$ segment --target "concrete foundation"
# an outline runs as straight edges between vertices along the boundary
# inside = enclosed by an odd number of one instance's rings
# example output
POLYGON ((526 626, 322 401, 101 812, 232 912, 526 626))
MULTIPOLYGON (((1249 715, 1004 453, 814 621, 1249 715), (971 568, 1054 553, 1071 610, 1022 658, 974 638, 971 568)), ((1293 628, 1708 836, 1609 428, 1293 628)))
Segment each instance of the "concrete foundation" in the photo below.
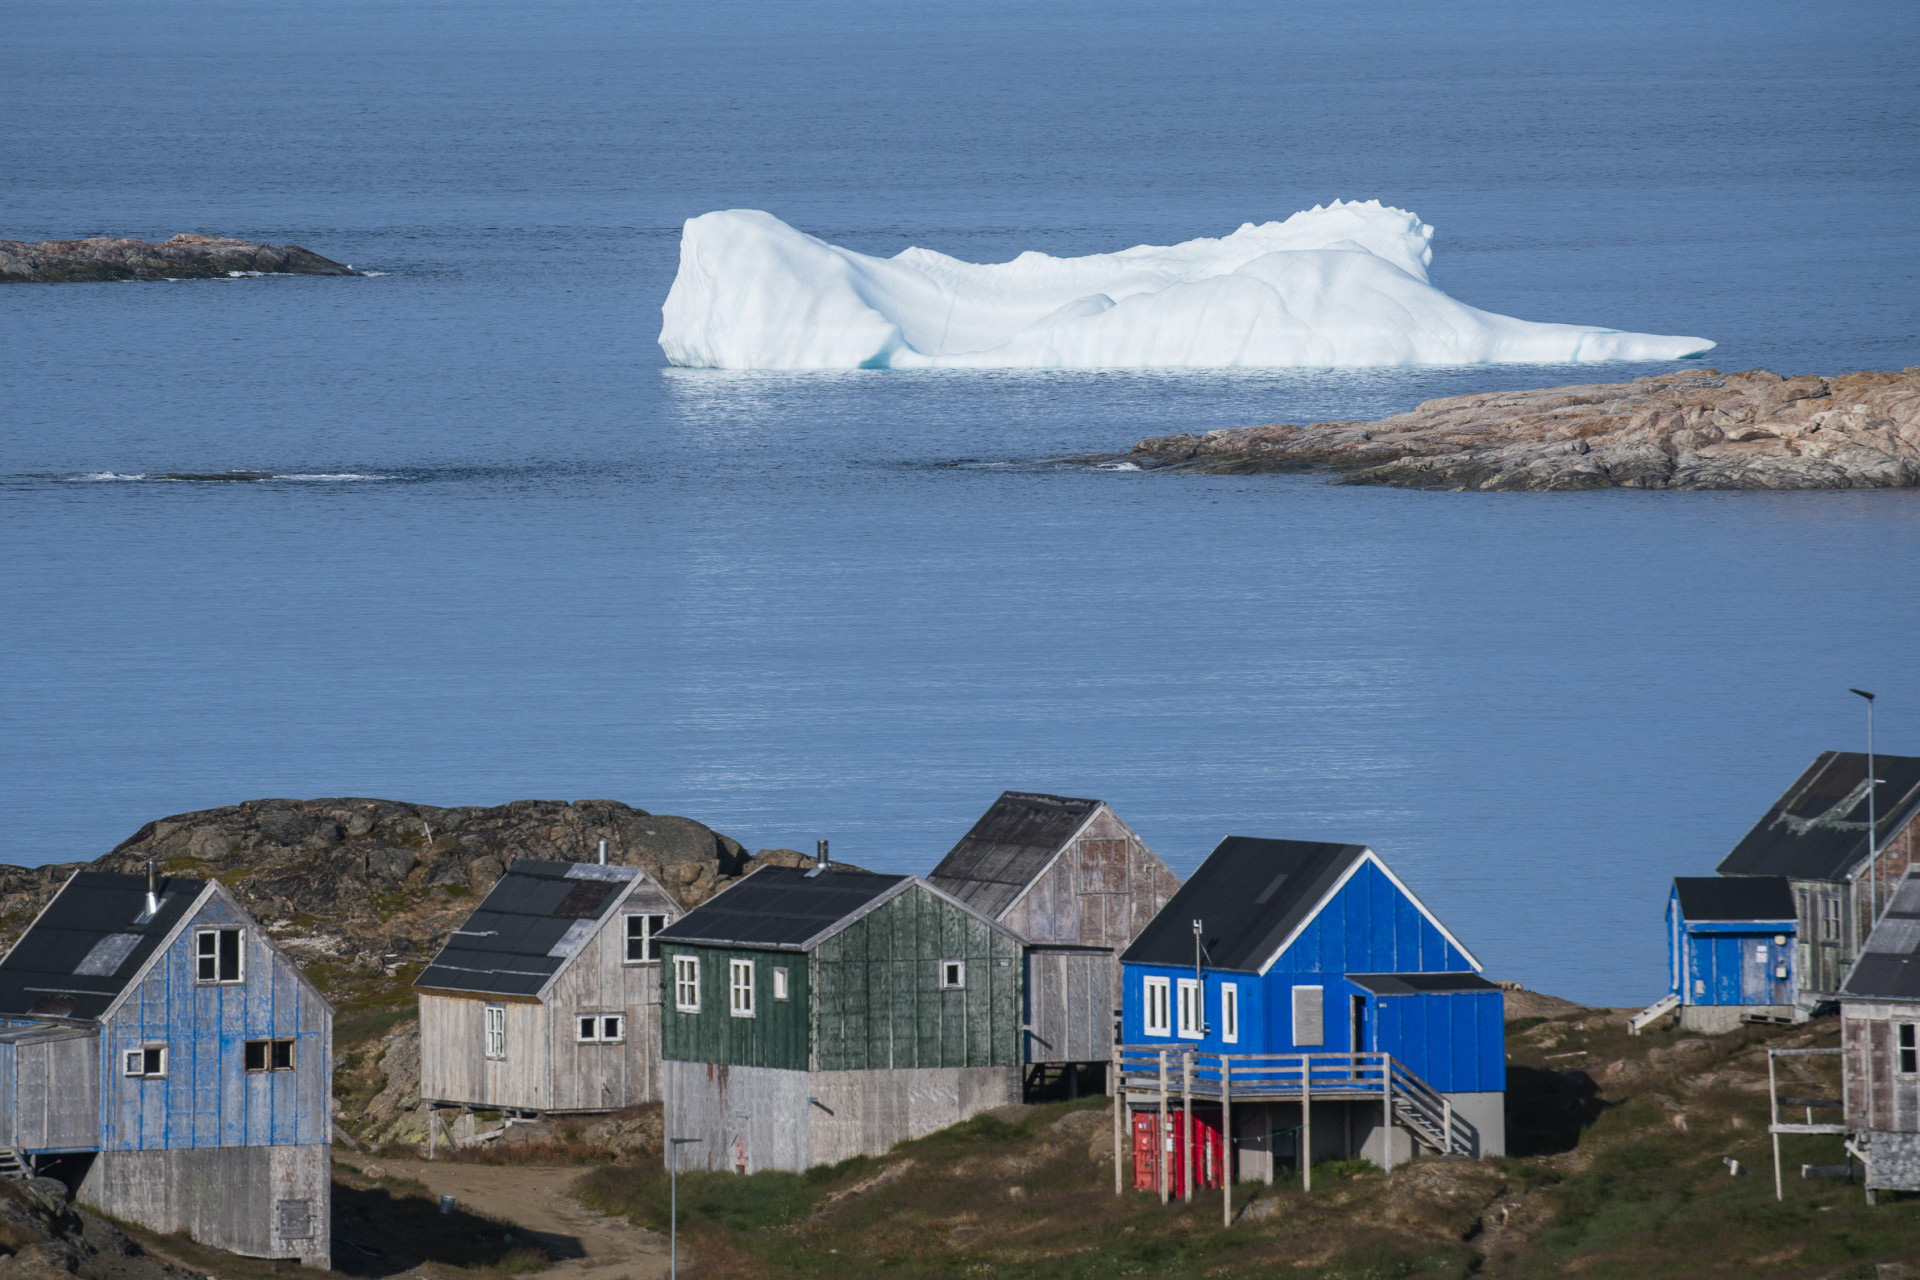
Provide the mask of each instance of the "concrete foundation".
POLYGON ((330 1267, 331 1203, 330 1147, 326 1145, 229 1147, 99 1152, 79 1187, 75 1198, 91 1207, 158 1232, 184 1231, 200 1243, 248 1256, 293 1259, 323 1269, 330 1267))
POLYGON ((992 1107, 1021 1101, 1020 1067, 933 1068, 874 1071, 802 1071, 669 1061, 662 1063, 666 1135, 699 1140, 679 1148, 679 1167, 746 1172, 774 1169, 796 1172, 860 1155, 881 1155, 900 1142, 936 1131, 992 1107))
POLYGON ((1747 1005, 1701 1005, 1683 1004, 1679 1010, 1679 1025, 1684 1029, 1703 1034, 1721 1034, 1738 1029, 1748 1016, 1797 1022, 1806 1020, 1806 1013, 1794 1005, 1765 1006, 1747 1005))

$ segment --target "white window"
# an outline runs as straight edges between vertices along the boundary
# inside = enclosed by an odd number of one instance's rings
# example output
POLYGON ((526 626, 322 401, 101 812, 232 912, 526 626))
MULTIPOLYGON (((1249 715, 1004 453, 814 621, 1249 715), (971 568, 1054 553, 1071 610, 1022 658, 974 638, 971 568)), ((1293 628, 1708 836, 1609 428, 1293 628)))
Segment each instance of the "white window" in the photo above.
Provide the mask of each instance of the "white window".
MULTIPOLYGON (((1297 1046, 1316 1046, 1325 1044, 1324 1019, 1324 989, 1320 985, 1308 986, 1293 986, 1292 994, 1293 1043, 1297 1046)), ((1360 1051, 1361 1046, 1354 1046, 1354 1051, 1360 1051)))
POLYGON ((1166 977, 1145 977, 1143 981, 1143 1032, 1148 1035, 1165 1036, 1171 1034, 1169 1006, 1169 983, 1166 977))
POLYGON ((750 1018, 755 1016, 755 1003, 754 964, 753 960, 732 959, 729 966, 730 986, 730 1013, 735 1017, 750 1018))
POLYGON ((145 1079, 164 1078, 167 1073, 167 1047, 163 1045, 149 1045, 124 1051, 123 1069, 125 1076, 145 1079))
POLYGON ((576 1040, 583 1043, 592 1042, 598 1040, 598 1018, 594 1015, 581 1015, 576 1018, 576 1040))
POLYGON ((489 1059, 500 1060, 506 1058, 506 1014, 504 1006, 491 1006, 484 1007, 484 1056, 489 1059))
POLYGON ((1221 1032, 1222 1040, 1227 1043, 1238 1043, 1238 985, 1234 983, 1223 983, 1220 989, 1221 1005, 1221 1032))
POLYGON ((1203 1038, 1205 1033, 1202 983, 1194 979, 1178 979, 1179 1036, 1183 1038, 1203 1038))
POLYGON ((243 976, 243 959, 242 930, 237 928, 202 929, 196 932, 196 981, 200 983, 239 983, 243 976))
POLYGON ((1920 1024, 1910 1023, 1895 1024, 1896 1071, 1908 1075, 1920 1073, 1920 1024))
POLYGON ((777 1001, 785 1001, 789 998, 788 979, 788 969, 784 967, 776 967, 772 970, 773 990, 773 998, 777 1001))
POLYGON ((625 915, 625 963, 632 964, 651 962, 659 959, 655 940, 660 931, 666 927, 669 918, 664 914, 654 913, 637 913, 625 915))
POLYGON ((580 1043, 620 1043, 623 1039, 623 1020, 620 1015, 602 1014, 581 1014, 576 1017, 576 1037, 580 1043))
POLYGON ((941 989, 965 988, 965 962, 957 960, 941 961, 940 984, 941 989))
POLYGON ((700 1012, 700 982, 698 957, 689 955, 675 956, 674 964, 675 982, 675 1007, 679 1012, 694 1013, 700 1012))

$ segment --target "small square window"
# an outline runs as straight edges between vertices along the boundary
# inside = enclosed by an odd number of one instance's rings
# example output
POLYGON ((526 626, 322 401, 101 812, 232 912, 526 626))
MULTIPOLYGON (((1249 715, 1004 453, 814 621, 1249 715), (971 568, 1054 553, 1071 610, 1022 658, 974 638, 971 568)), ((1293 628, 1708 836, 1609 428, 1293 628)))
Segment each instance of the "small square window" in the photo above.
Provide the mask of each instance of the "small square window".
POLYGON ((506 1056, 506 1015, 504 1006, 484 1006, 484 1057, 493 1060, 503 1060, 506 1056))
POLYGON ((755 1016, 755 997, 754 964, 753 960, 733 959, 730 963, 730 1012, 734 1017, 751 1018, 755 1016))
POLYGON ((167 1048, 162 1045, 151 1045, 125 1051, 123 1069, 125 1076, 139 1078, 164 1078, 167 1072, 167 1048))
POLYGON ((652 962, 658 959, 656 936, 668 925, 668 916, 658 913, 638 913, 625 915, 625 963, 632 964, 652 962))
POLYGON ((243 1048, 243 1069, 248 1072, 261 1072, 267 1070, 268 1058, 268 1042, 263 1040, 246 1041, 243 1048))
POLYGON ((243 971, 242 930, 237 928, 202 929, 196 932, 196 981, 200 983, 236 983, 242 981, 243 971))
POLYGON ((677 1011, 687 1013, 700 1013, 700 974, 698 957, 690 955, 679 955, 674 958, 675 988, 675 1007, 677 1011))
POLYGON ((603 1042, 610 1043, 617 1043, 623 1040, 622 1027, 622 1018, 617 1015, 607 1015, 601 1017, 600 1037, 603 1042))
POLYGON ((290 1039, 248 1040, 243 1045, 243 1064, 245 1072, 254 1073, 274 1071, 286 1071, 294 1069, 294 1041, 290 1039))
POLYGON ((277 1071, 290 1070, 294 1069, 294 1041, 290 1039, 277 1039, 272 1042, 270 1051, 271 1069, 277 1071))
POLYGON ((775 967, 772 972, 773 978, 773 998, 777 1001, 785 1001, 789 999, 788 978, 788 969, 784 967, 775 967))
POLYGON ((597 1039, 597 1020, 595 1016, 587 1015, 577 1017, 577 1039, 581 1042, 590 1042, 597 1039))
POLYGON ((1899 1073, 1909 1075, 1920 1073, 1920 1024, 1910 1023, 1895 1024, 1896 1038, 1896 1069, 1899 1073))
POLYGON ((965 962, 957 960, 941 961, 940 987, 944 989, 965 988, 965 962))

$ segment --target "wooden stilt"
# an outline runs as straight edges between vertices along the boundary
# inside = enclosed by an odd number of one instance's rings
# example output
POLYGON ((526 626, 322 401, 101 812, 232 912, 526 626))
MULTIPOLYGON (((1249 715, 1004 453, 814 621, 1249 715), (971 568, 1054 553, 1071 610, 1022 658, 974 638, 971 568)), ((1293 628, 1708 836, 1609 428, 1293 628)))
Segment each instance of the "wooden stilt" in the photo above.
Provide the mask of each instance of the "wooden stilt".
POLYGON ((1769 1080, 1769 1126, 1772 1148, 1776 1202, 1784 1199, 1780 1151, 1780 1136, 1777 1129, 1778 1119, 1778 1101, 1775 1056, 1770 1050, 1768 1056, 1769 1080))
POLYGON ((1231 1227, 1233 1218, 1232 1197, 1234 1172, 1233 1163, 1233 1136, 1230 1083, 1231 1060, 1223 1055, 1221 1059, 1222 1141, 1223 1226, 1231 1227))
POLYGON ((1394 1166, 1393 1139, 1393 1101, 1390 1063, 1382 1062, 1383 1110, 1383 1168, 1390 1173, 1394 1166))
POLYGON ((1300 1159, 1303 1191, 1310 1192, 1312 1188, 1312 1177, 1311 1076, 1312 1058, 1304 1057, 1302 1066, 1300 1159))
POLYGON ((1156 1135, 1155 1158, 1161 1203, 1166 1206, 1170 1201, 1170 1177, 1169 1168, 1172 1143, 1168 1126, 1168 1073, 1167 1050, 1161 1049, 1159 1055, 1159 1123, 1156 1135))
POLYGON ((1124 1193, 1123 1163, 1125 1148, 1126 1107, 1125 1086, 1122 1068, 1122 1055, 1117 1036, 1110 1069, 1110 1087, 1113 1097, 1114 1193, 1118 1196, 1124 1193))
POLYGON ((1182 1114, 1177 1125, 1179 1154, 1183 1173, 1182 1186, 1182 1203, 1192 1202, 1194 1189, 1194 1171, 1192 1155, 1193 1127, 1192 1090, 1194 1067, 1194 1053, 1189 1049, 1182 1054, 1182 1114))

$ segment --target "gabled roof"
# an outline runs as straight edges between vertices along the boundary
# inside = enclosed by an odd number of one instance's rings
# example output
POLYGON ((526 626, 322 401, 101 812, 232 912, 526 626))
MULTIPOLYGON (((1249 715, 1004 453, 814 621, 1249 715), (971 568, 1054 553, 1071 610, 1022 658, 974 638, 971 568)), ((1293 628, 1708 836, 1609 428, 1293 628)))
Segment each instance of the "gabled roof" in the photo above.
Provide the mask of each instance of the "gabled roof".
POLYGON ((1774 923, 1797 920, 1797 908, 1790 882, 1783 876, 1734 876, 1730 877, 1675 877, 1674 884, 1682 919, 1695 922, 1718 921, 1726 922, 1759 921, 1774 923))
POLYGON ((209 881, 161 876, 155 884, 160 909, 150 918, 146 917, 147 878, 143 875, 80 870, 73 875, 0 962, 0 1017, 99 1020, 145 968, 148 961, 208 892, 209 881))
POLYGON ((414 983, 416 988, 505 996, 537 997, 591 936, 643 873, 640 867, 522 859, 515 862, 414 983))
MULTIPOLYGON (((1716 868, 1723 875, 1782 875, 1793 879, 1839 881, 1868 855, 1866 761, 1865 753, 1824 751, 1716 868)), ((1880 782, 1873 794, 1881 844, 1920 809, 1920 757, 1880 755, 1875 756, 1875 772, 1880 782)))
POLYGON ((1005 791, 927 877, 937 888, 982 913, 997 919, 1085 824, 1101 801, 1024 792, 1005 791))
POLYGON ((663 941, 804 950, 887 897, 914 882, 914 877, 839 870, 830 865, 820 872, 773 866, 760 868, 668 926, 658 937, 663 941))
POLYGON ((1307 919, 1337 883, 1368 853, 1366 846, 1229 836, 1221 842, 1121 956, 1125 962, 1190 965, 1194 962, 1193 920, 1203 921, 1202 941, 1209 968, 1256 972, 1307 919))
POLYGON ((1909 872, 1898 888, 1884 913, 1872 930, 1861 953, 1842 988, 1842 997, 1920 1000, 1920 873, 1909 872))

